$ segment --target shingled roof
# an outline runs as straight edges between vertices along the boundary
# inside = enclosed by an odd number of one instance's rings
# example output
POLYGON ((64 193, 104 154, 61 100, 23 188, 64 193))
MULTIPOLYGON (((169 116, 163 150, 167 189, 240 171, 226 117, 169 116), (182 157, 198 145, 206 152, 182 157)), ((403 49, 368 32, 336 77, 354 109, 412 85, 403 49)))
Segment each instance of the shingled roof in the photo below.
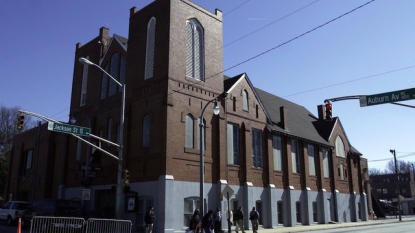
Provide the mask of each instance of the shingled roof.
POLYGON ((328 122, 320 120, 304 107, 264 91, 258 88, 253 87, 252 84, 247 76, 239 75, 232 78, 224 76, 224 86, 225 92, 229 91, 237 82, 240 78, 244 77, 252 87, 252 89, 259 100, 261 105, 264 109, 266 115, 270 118, 267 123, 270 130, 277 133, 288 135, 294 137, 301 138, 304 140, 330 146, 328 141, 331 130, 334 126, 334 122, 328 122), (280 116, 280 107, 283 107, 287 110, 286 115, 287 116, 285 128, 282 127, 280 116))

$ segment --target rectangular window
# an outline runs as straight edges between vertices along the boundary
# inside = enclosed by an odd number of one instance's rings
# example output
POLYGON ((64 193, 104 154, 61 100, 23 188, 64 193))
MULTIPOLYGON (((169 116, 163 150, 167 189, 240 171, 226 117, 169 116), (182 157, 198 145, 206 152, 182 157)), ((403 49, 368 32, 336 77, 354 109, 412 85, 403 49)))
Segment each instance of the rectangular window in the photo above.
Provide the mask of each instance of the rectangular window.
POLYGON ((277 135, 273 135, 273 142, 272 140, 273 150, 274 168, 274 170, 282 171, 283 169, 282 153, 281 136, 277 135))
POLYGON ((194 121, 192 116, 188 114, 187 116, 186 114, 185 129, 185 147, 188 148, 193 148, 194 142, 193 144, 194 136, 193 138, 194 130, 194 121))
POLYGON ((307 150, 308 154, 309 171, 309 173, 311 176, 315 176, 316 175, 315 166, 315 161, 314 150, 314 146, 312 144, 308 144, 307 150))
POLYGON ((340 179, 343 180, 344 180, 345 176, 344 178, 344 170, 343 166, 344 168, 343 164, 340 164, 339 173, 340 179))
POLYGON ((27 157, 26 164, 26 170, 30 170, 31 169, 33 154, 33 149, 29 150, 27 152, 26 159, 27 157))
POLYGON ((261 130, 256 129, 252 129, 252 151, 253 163, 253 167, 262 168, 262 134, 261 130))
MULTIPOLYGON (((88 70, 89 65, 83 65, 83 74, 81 88, 81 93, 80 106, 84 106, 86 103, 87 84, 88 70)), ((89 60, 89 56, 88 56, 85 58, 89 60)))
MULTIPOLYGON (((112 118, 108 118, 107 127, 107 140, 110 141, 111 141, 112 137, 111 138, 112 132, 112 126, 113 120, 112 118)), ((107 143, 107 146, 109 146, 111 145, 107 143)))
POLYGON ((328 153, 328 149, 326 148, 322 148, 323 165, 324 176, 325 178, 329 178, 330 177, 329 174, 329 168, 328 153))
POLYGON ((227 152, 228 164, 232 164, 239 165, 239 125, 231 123, 227 123, 227 152))
POLYGON ((383 194, 387 194, 388 193, 386 188, 383 189, 383 194))
POLYGON ((277 204, 278 220, 278 224, 283 224, 283 205, 282 201, 278 201, 277 204))
POLYGON ((302 222, 301 219, 301 204, 300 202, 296 202, 296 213, 297 223, 301 223, 302 222))
POLYGON ((298 141, 294 139, 292 139, 291 142, 291 146, 292 164, 292 168, 294 173, 301 173, 300 166, 300 161, 299 150, 298 141))
POLYGON ((317 217, 317 202, 313 201, 315 202, 312 202, 313 219, 313 222, 318 222, 317 217))

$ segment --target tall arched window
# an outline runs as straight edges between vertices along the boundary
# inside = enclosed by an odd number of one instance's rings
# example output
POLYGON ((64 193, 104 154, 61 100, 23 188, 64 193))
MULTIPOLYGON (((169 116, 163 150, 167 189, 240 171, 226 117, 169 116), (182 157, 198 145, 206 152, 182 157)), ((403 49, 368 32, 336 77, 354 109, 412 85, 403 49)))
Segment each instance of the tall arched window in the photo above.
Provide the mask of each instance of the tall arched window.
POLYGON ((146 148, 150 146, 150 114, 149 116, 148 114, 144 116, 143 121, 143 147, 146 148))
POLYGON ((242 94, 243 94, 243 110, 249 111, 247 110, 249 110, 248 97, 248 93, 245 89, 242 94))
POLYGON ((187 33, 186 38, 186 76, 202 81, 204 81, 204 31, 202 27, 199 22, 195 19, 191 19, 186 22, 186 29, 187 33))
POLYGON ((345 149, 344 144, 340 136, 339 135, 336 139, 335 143, 336 149, 336 155, 340 157, 345 157, 345 149))
POLYGON ((194 142, 193 143, 194 137, 194 119, 192 115, 191 114, 187 114, 189 115, 186 115, 185 126, 185 147, 189 148, 193 148, 194 142))
POLYGON ((154 59, 155 39, 155 34, 156 20, 153 16, 149 21, 148 23, 147 30, 146 54, 145 73, 145 79, 148 79, 153 77, 154 65, 154 59))
MULTIPOLYGON (((80 106, 84 106, 86 103, 87 85, 88 69, 89 65, 84 64, 83 67, 83 74, 81 88, 80 106)), ((88 60, 90 59, 88 55, 86 58, 88 60)))

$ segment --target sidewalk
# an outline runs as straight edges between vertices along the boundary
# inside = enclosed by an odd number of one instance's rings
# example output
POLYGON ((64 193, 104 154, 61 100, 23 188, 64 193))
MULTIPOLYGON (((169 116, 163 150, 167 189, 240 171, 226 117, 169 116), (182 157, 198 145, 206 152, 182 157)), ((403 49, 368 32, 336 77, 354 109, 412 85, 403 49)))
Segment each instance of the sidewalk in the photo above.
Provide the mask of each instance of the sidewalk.
MULTIPOLYGON (((379 219, 366 221, 356 222, 352 222, 332 224, 320 224, 304 226, 302 225, 290 227, 280 227, 273 229, 259 229, 258 232, 261 233, 275 233, 302 232, 322 230, 332 229, 339 228, 345 228, 361 226, 374 225, 392 223, 398 223, 400 219, 394 218, 396 217, 392 218, 389 217, 385 219, 379 219)), ((415 216, 410 215, 412 216, 402 216, 402 221, 415 221, 415 216)), ((253 230, 249 230, 245 232, 249 232, 253 230)))

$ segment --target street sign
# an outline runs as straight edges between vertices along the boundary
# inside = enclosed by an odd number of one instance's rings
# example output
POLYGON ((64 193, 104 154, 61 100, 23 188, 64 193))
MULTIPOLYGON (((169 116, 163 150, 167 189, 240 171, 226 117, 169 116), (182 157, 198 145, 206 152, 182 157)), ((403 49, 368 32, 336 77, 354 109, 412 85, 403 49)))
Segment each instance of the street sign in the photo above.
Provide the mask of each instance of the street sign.
POLYGON ((90 133, 90 128, 83 127, 71 125, 69 124, 65 124, 53 122, 49 122, 48 125, 48 130, 53 131, 64 133, 80 135, 81 136, 88 136, 90 133))
POLYGON ((371 95, 364 96, 360 96, 360 106, 363 107, 382 104, 389 103, 404 101, 408 100, 415 99, 415 88, 410 88, 412 89, 407 89, 396 91, 371 95))
POLYGON ((90 200, 91 189, 83 189, 82 196, 82 200, 90 200))
POLYGON ((233 195, 234 191, 231 187, 227 184, 222 191, 222 193, 228 194, 226 196, 227 199, 231 196, 233 195))

